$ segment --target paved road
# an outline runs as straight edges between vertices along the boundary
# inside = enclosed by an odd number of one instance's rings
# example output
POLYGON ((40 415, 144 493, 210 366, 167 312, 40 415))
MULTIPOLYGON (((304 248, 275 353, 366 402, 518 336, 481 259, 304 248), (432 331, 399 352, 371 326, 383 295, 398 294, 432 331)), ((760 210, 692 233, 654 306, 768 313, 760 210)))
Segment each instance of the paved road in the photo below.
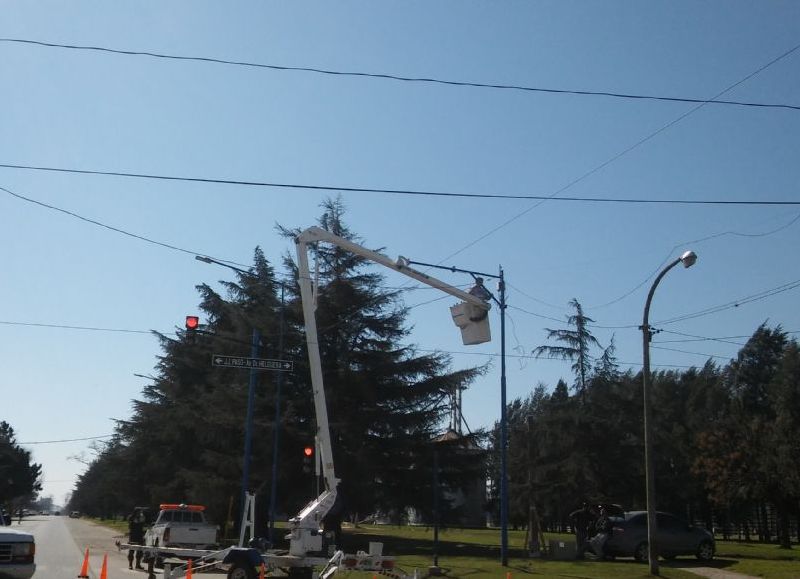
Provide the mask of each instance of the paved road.
POLYGON ((146 579, 146 573, 129 569, 125 552, 118 552, 115 543, 118 534, 111 530, 80 519, 73 519, 63 516, 34 516, 24 518, 20 525, 15 520, 12 527, 30 532, 35 536, 37 569, 33 579, 75 579, 79 573, 84 557, 85 550, 89 547, 89 578, 99 579, 103 556, 108 555, 107 579, 146 579))

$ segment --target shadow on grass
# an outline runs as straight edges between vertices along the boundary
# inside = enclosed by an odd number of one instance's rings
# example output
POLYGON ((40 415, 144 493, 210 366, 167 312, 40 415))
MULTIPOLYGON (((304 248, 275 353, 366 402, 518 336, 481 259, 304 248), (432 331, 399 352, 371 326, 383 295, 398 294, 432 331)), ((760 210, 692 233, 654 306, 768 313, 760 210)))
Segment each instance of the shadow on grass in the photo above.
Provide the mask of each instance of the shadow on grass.
MULTIPOLYGON (((377 533, 372 532, 366 535, 356 533, 345 533, 343 537, 344 548, 345 552, 354 552, 354 549, 363 549, 365 539, 375 542, 382 542, 384 546, 384 553, 402 553, 432 558, 434 551, 434 543, 429 537, 421 538, 407 538, 389 534, 377 533)), ((452 556, 467 557, 500 557, 500 549, 498 545, 439 540, 438 555, 442 557, 452 556)), ((521 549, 508 549, 509 558, 525 557, 526 553, 521 549)))

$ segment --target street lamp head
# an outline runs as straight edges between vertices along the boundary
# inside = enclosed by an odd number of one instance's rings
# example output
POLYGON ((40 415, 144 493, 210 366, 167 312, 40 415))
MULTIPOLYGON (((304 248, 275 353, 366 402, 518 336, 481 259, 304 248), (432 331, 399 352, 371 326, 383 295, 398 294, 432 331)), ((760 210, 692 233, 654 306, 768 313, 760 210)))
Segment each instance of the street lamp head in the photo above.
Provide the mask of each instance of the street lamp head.
POLYGON ((204 256, 196 255, 195 258, 196 260, 211 264, 213 262, 211 259, 211 258, 204 256))
POLYGON ((693 251, 689 250, 681 255, 680 260, 683 264, 685 268, 688 268, 695 264, 697 260, 697 254, 693 251))

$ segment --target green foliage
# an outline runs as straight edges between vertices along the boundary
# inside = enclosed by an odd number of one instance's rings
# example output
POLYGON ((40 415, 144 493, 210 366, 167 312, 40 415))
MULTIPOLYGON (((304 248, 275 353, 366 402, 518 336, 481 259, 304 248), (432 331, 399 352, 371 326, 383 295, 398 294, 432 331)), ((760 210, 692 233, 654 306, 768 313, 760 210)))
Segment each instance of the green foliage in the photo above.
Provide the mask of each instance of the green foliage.
MULTIPOLYGON (((721 369, 710 361, 701 368, 656 372, 652 378, 657 508, 712 525, 741 522, 757 509, 764 528, 767 506, 778 517, 777 533, 782 545, 789 547, 789 516, 796 515, 800 492, 800 446, 796 426, 800 417, 800 348, 779 328, 771 329, 763 325, 756 330, 735 361, 721 369)), ((583 500, 617 503, 627 509, 644 509, 644 491, 641 374, 621 373, 615 367, 612 348, 608 348, 586 377, 585 386, 571 396, 563 380, 550 393, 541 383, 527 399, 513 401, 508 407, 509 435, 510 521, 524 522, 530 502, 534 501, 547 527, 556 528, 566 523, 566 515, 583 500)), ((579 360, 580 331, 570 329, 569 341, 555 352, 573 352, 579 360)), ((580 367, 573 364, 578 387, 581 383, 580 367)), ((492 475, 496 485, 498 470, 494 461, 492 475)), ((577 315, 588 320, 582 310, 575 304, 577 315)), ((763 538, 770 536, 767 530, 759 529, 763 538)), ((563 340, 563 332, 550 336, 563 340)), ((551 345, 537 350, 550 352, 551 345)))
MULTIPOLYGON (((173 502, 205 504, 212 520, 221 524, 237 516, 242 477, 244 426, 247 407, 248 371, 211 367, 211 354, 250 355, 253 327, 260 331, 259 357, 294 360, 294 373, 283 376, 275 372, 259 372, 255 401, 250 480, 262 512, 266 512, 271 492, 276 491, 278 514, 293 515, 316 494, 314 477, 302 471, 302 447, 313 443, 316 429, 296 266, 287 254, 283 264, 290 277, 284 288, 260 250, 256 249, 250 272, 237 274, 235 282, 223 282, 225 296, 205 284, 197 286, 206 323, 194 336, 179 328, 175 338, 160 334, 161 352, 153 381, 144 388, 131 417, 118 423, 118 438, 102 450, 82 478, 73 496, 73 508, 95 515, 128 512, 134 506, 173 502), (277 487, 272 490, 271 479, 278 381, 281 385, 277 487)), ((400 291, 381 287, 383 279, 371 262, 340 248, 321 243, 315 250, 319 279, 316 295, 318 331, 337 477, 341 478, 342 515, 365 516, 378 511, 400 518, 409 506, 427 514, 431 511, 433 439, 439 435, 453 393, 464 388, 482 372, 482 368, 449 371, 450 358, 440 353, 420 355, 406 342, 409 332, 400 291)), ((476 457, 474 441, 459 440, 442 443, 441 478, 445 488, 455 489, 469 477, 483 479, 482 451, 476 457)), ((343 222, 343 206, 337 201, 325 202, 319 226, 360 243, 343 222)), ((290 238, 296 231, 280 228, 290 238)))
POLYGON ((8 502, 17 499, 35 499, 35 495, 41 490, 41 465, 31 462, 31 453, 17 445, 14 429, 6 421, 0 421, 0 505, 4 505, 8 502))
MULTIPOLYGON (((581 304, 574 297, 569 303, 570 307, 574 308, 575 313, 567 317, 568 329, 554 329, 546 328, 548 340, 555 340, 558 345, 543 345, 533 349, 533 355, 537 357, 545 356, 573 361, 572 369, 576 377, 575 388, 578 393, 583 394, 593 365, 593 359, 590 352, 592 347, 600 347, 599 343, 588 328, 588 324, 595 321, 584 314, 581 304)), ((613 341, 610 350, 604 353, 601 362, 605 372, 610 372, 613 366, 613 341)))

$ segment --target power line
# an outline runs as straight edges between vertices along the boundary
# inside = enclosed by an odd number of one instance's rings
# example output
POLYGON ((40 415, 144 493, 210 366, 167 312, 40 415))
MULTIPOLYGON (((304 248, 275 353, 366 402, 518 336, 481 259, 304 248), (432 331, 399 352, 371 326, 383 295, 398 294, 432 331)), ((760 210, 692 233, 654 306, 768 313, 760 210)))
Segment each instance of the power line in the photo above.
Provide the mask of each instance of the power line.
MULTIPOLYGON (((661 332, 680 336, 684 336, 691 339, 675 340, 660 340, 656 343, 692 342, 695 341, 712 341, 739 346, 741 347, 746 345, 745 343, 730 341, 737 339, 750 339, 753 335, 741 335, 718 337, 708 337, 667 330, 660 330, 661 332)), ((800 331, 783 331, 787 334, 795 334, 800 333, 800 331)))
POLYGON ((510 309, 516 310, 527 314, 532 316, 558 322, 563 324, 564 320, 550 316, 545 315, 541 314, 516 306, 508 305, 507 307, 510 309))
POLYGON ((528 208, 506 220, 467 244, 458 250, 443 258, 439 263, 456 256, 514 222, 535 209, 547 200, 556 198, 562 193, 596 173, 686 118, 704 106, 717 99, 779 61, 800 49, 800 43, 723 90, 707 101, 702 102, 646 136, 612 156, 608 159, 569 182, 544 199, 539 201, 528 208))
MULTIPOLYGON (((22 195, 14 192, 4 187, 0 186, 0 190, 20 200, 37 205, 55 211, 59 212, 77 219, 114 232, 152 244, 187 254, 194 255, 208 255, 200 252, 189 250, 133 233, 83 216, 71 211, 48 204, 22 195)), ((220 261, 245 267, 251 267, 239 263, 219 258, 213 258, 220 261)))
POLYGON ((655 349, 668 351, 701 356, 708 358, 717 358, 721 359, 730 360, 731 358, 730 356, 726 356, 696 352, 666 347, 652 345, 651 348, 655 349))
MULTIPOLYGON (((297 190, 326 191, 352 193, 367 193, 420 196, 485 199, 528 200, 593 203, 646 204, 741 206, 800 206, 800 201, 780 200, 669 199, 622 198, 614 197, 556 197, 552 195, 522 195, 498 193, 475 193, 386 188, 352 187, 333 185, 321 185, 213 178, 99 170, 0 163, 0 168, 104 176, 203 183, 242 186, 281 188, 297 190)), ((4 189, 7 192, 23 199, 46 206, 45 204, 28 199, 4 189)), ((202 252, 196 252, 180 249, 188 253, 206 255, 202 252)), ((558 191, 567 190, 570 185, 558 191)))
POLYGON ((0 324, 14 326, 39 327, 49 328, 94 331, 110 332, 121 333, 151 334, 154 332, 150 330, 138 330, 114 328, 93 327, 42 323, 24 322, 0 320, 0 324))
MULTIPOLYGON (((148 237, 130 232, 81 215, 72 211, 55 206, 21 195, 1 186, 1 190, 18 199, 55 211, 62 213, 77 219, 117 233, 169 249, 187 254, 198 255, 211 256, 152 239, 148 237)), ((437 289, 423 286, 401 286, 399 287, 384 287, 385 290, 395 290, 412 291, 437 289)), ((213 258, 226 264, 236 265, 252 269, 252 266, 225 259, 213 258)), ((275 278, 281 283, 281 278, 285 281, 294 281, 293 277, 276 273, 275 278)), ((94 328, 80 328, 74 329, 92 329, 94 328)), ((241 270, 240 273, 248 273, 241 270)), ((1 323, 12 323, 10 322, 0 322, 1 323)), ((20 324, 23 325, 33 325, 31 324, 20 324)))
POLYGON ((734 301, 707 308, 706 309, 657 322, 653 325, 664 325, 717 313, 749 303, 767 298, 800 287, 800 280, 795 280, 785 284, 756 293, 734 301))
POLYGON ((51 444, 73 442, 93 440, 103 439, 108 438, 115 436, 114 434, 103 435, 90 437, 69 439, 52 440, 44 441, 22 442, 17 444, 24 445, 32 445, 51 444))
POLYGON ((717 338, 713 337, 708 337, 666 330, 661 330, 662 332, 685 337, 685 339, 679 340, 660 340, 656 343, 692 342, 695 341, 712 341, 739 346, 744 346, 744 343, 731 341, 737 339, 750 339, 749 335, 726 336, 717 338))
POLYGON ((644 285, 657 274, 670 258, 676 249, 694 244, 729 235, 734 236, 750 238, 763 237, 775 234, 793 225, 800 220, 800 212, 792 219, 783 225, 768 231, 755 233, 747 233, 735 231, 729 231, 721 232, 697 239, 676 244, 670 249, 666 256, 658 266, 642 281, 630 290, 618 297, 608 302, 601 304, 587 307, 587 309, 595 310, 610 306, 621 301, 632 294, 644 285))
MULTIPOLYGON (((391 74, 291 66, 230 60, 212 57, 188 56, 142 51, 115 49, 106 47, 55 43, 27 39, 9 38, 0 38, 0 42, 24 44, 71 50, 90 51, 129 56, 143 56, 160 59, 188 61, 284 71, 313 73, 323 75, 379 79, 415 83, 435 84, 459 87, 506 90, 538 93, 561 94, 579 96, 596 96, 620 99, 694 103, 707 103, 704 99, 637 94, 584 90, 547 88, 510 84, 499 84, 452 80, 429 77, 410 77, 391 74)), ((787 104, 749 102, 745 101, 715 101, 710 104, 733 106, 800 110, 800 106, 787 104)))

